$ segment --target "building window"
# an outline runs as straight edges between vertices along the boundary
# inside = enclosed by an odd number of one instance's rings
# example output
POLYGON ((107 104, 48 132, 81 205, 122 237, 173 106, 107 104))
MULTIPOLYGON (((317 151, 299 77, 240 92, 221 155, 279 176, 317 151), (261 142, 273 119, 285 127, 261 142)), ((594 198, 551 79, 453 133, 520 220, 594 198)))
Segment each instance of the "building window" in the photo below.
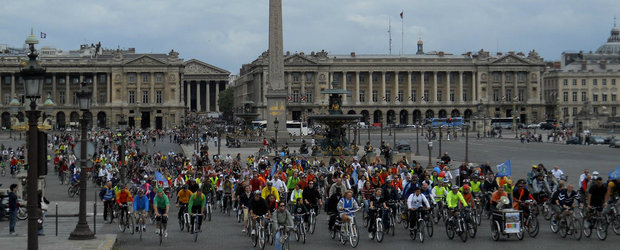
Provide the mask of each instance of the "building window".
POLYGON ((102 104, 107 102, 107 99, 106 92, 101 92, 100 91, 99 96, 98 102, 102 104))
POLYGON ((597 79, 593 79, 593 85, 597 85, 598 82, 597 79))
POLYGON ((99 83, 103 83, 106 82, 106 74, 101 74, 97 77, 99 77, 99 83))
POLYGON ((6 84, 11 84, 11 76, 5 76, 1 79, 3 79, 3 83, 6 84))
POLYGON ((507 82, 511 82, 512 80, 512 74, 508 73, 506 73, 505 78, 507 82))
POLYGON ((416 75, 411 75, 411 79, 413 79, 410 81, 415 82, 417 81, 417 79, 416 75))
POLYGON ((603 94, 602 97, 602 101, 605 102, 607 101, 607 94, 603 94))
POLYGON ((518 74, 518 79, 520 82, 524 82, 525 80, 525 73, 521 72, 519 73, 518 74))
MULTIPOLYGON (((293 82, 299 82, 299 75, 298 73, 294 73, 292 74, 293 80, 293 82)), ((338 82, 338 79, 336 75, 334 73, 333 78, 334 76, 334 81, 338 82)))
POLYGON ((616 107, 612 107, 611 116, 614 117, 616 116, 616 111, 617 113, 616 107))
POLYGON ((410 100, 415 102, 417 99, 417 92, 416 90, 412 90, 410 96, 410 100))
POLYGON ((398 91, 398 95, 397 97, 398 101, 402 102, 403 100, 403 91, 401 90, 398 91))
POLYGON ((564 102, 568 102, 568 92, 563 92, 563 100, 564 102))
POLYGON ((400 74, 398 76, 398 82, 401 83, 402 83, 404 79, 404 75, 400 74))
POLYGON ((361 102, 365 102, 365 92, 364 90, 360 90, 359 93, 359 101, 361 102))
POLYGON ((307 73, 305 74, 306 76, 306 81, 311 82, 313 81, 313 74, 311 73, 307 73))
POLYGON ((518 100, 520 101, 524 101, 525 93, 525 89, 521 88, 518 91, 518 100))
POLYGON ((573 102, 577 102, 578 98, 577 97, 577 92, 572 92, 572 96, 573 102))
POLYGON ((93 83, 93 78, 86 78, 85 81, 86 83, 91 84, 93 83))
POLYGON ((506 89, 506 100, 512 100, 512 89, 506 89))
MULTIPOLYGON (((66 80, 64 77, 63 78, 59 78, 58 81, 59 84, 65 84, 66 80)), ((10 84, 10 81, 9 82, 10 84)))
POLYGON ((607 79, 602 79, 602 85, 607 85, 607 79))
POLYGON ((65 96, 65 92, 63 91, 59 91, 59 96, 58 100, 59 104, 65 105, 64 104, 66 103, 65 96))
POLYGON ((77 95, 77 91, 75 91, 74 93, 73 91, 73 96, 72 101, 73 105, 77 105, 78 103, 77 95))
POLYGON ((464 89, 462 95, 463 101, 468 101, 467 95, 467 91, 465 90, 464 89))
POLYGON ((584 86, 586 85, 586 80, 584 79, 581 80, 581 85, 584 86))
POLYGON ((372 102, 377 102, 377 98, 378 92, 375 90, 373 90, 372 93, 372 102))
POLYGON ((569 116, 569 112, 568 108, 563 108, 563 113, 564 117, 568 117, 569 116))
POLYGON ((305 100, 303 101, 311 103, 313 102, 313 97, 311 89, 310 91, 306 91, 305 96, 305 100))
POLYGON ((390 82, 391 80, 391 74, 387 73, 385 73, 385 76, 386 82, 390 82))
POLYGON ((568 80, 566 79, 563 80, 563 85, 566 86, 568 85, 568 80))
POLYGON ((78 77, 73 77, 72 80, 73 83, 76 84, 80 83, 80 78, 78 77))
POLYGON ((390 102, 391 100, 391 91, 387 90, 386 89, 385 96, 384 95, 385 99, 384 101, 390 102))
POLYGON ((500 93, 499 95, 499 89, 494 89, 493 92, 493 100, 497 102, 498 100, 499 102, 500 96, 499 98, 500 93))
POLYGON ((455 92, 454 90, 450 90, 449 96, 449 100, 451 101, 455 101, 455 92))
POLYGON ((437 73, 436 72, 437 83, 443 82, 442 81, 442 75, 441 75, 437 73))
POLYGON ((299 90, 293 90, 292 96, 293 100, 293 102, 297 103, 300 102, 300 94, 299 90))
POLYGON ((442 100, 442 91, 438 90, 437 93, 437 97, 436 95, 437 101, 441 102, 442 100))
POLYGON ((156 80, 155 78, 156 83, 162 83, 163 81, 163 74, 161 73, 157 73, 155 74, 156 80))
POLYGON ((614 102, 617 100, 616 95, 617 94, 611 94, 611 101, 614 102))
POLYGON ((7 105, 10 103, 11 99, 10 93, 6 93, 8 94, 5 94, 4 99, 4 104, 7 105))
POLYGON ((127 92, 129 93, 128 94, 129 100, 127 101, 131 104, 134 104, 135 102, 135 91, 131 90, 127 92))
POLYGON ((577 79, 573 79, 572 81, 572 85, 575 86, 577 85, 577 79))
POLYGON ((578 112, 576 111, 579 110, 575 107, 573 108, 572 109, 572 115, 575 116, 576 116, 578 112))
POLYGON ((145 83, 149 82, 149 73, 142 73, 142 82, 145 83))
POLYGON ((587 97, 586 92, 581 92, 581 101, 584 102, 585 102, 587 97))
POLYGON ((346 79, 347 83, 351 83, 352 82, 352 78, 353 78, 351 74, 347 74, 346 77, 346 79))
POLYGON ((162 92, 161 90, 157 90, 156 93, 156 102, 157 104, 161 104, 162 102, 162 92))
POLYGON ((611 79, 611 85, 616 85, 616 79, 611 79))
POLYGON ((593 112, 594 114, 598 114, 598 107, 593 107, 593 112))
POLYGON ((429 101, 429 92, 428 90, 424 90, 424 94, 423 98, 424 96, 424 101, 429 101))
POLYGON ((498 72, 494 72, 493 75, 494 81, 496 81, 496 82, 500 81, 500 73, 498 72))
POLYGON ((359 75, 359 80, 360 82, 364 82, 365 80, 365 79, 364 75, 359 74, 361 75, 359 75))
POLYGON ((377 82, 377 75, 378 74, 374 73, 372 75, 372 80, 373 84, 375 82, 377 82))
POLYGON ((429 83, 430 79, 429 80, 430 76, 429 78, 430 73, 429 75, 424 75, 423 80, 424 78, 424 83, 427 84, 429 83))
POLYGON ((47 84, 51 84, 52 82, 52 78, 45 78, 45 83, 47 84))
POLYGON ((129 73, 128 75, 128 79, 129 83, 136 83, 136 73, 129 73))
POLYGON ((598 100, 598 94, 593 94, 593 96, 592 101, 597 102, 598 100))
POLYGON ((149 103, 149 91, 145 90, 144 92, 143 90, 142 103, 146 104, 149 103))

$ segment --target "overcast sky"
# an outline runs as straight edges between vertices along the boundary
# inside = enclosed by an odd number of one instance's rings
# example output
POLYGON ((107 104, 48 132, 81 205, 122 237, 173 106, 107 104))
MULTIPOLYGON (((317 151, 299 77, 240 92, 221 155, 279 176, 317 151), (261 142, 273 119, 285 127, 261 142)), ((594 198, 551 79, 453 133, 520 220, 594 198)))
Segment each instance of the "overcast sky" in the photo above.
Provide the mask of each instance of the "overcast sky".
MULTIPOLYGON (((424 41, 426 51, 443 51, 456 54, 483 49, 491 51, 529 51, 534 49, 547 60, 558 60, 562 51, 594 51, 609 37, 614 15, 620 14, 620 0, 517 0, 427 0, 283 0, 284 51, 307 52, 325 50, 333 54, 347 54, 354 51, 358 54, 388 54, 388 19, 392 23, 393 55, 401 52, 401 20, 399 14, 404 10, 404 51, 408 54, 415 53, 415 45, 420 35, 424 41)), ((49 46, 67 50, 78 49, 80 44, 101 42, 104 48, 126 48, 135 47, 138 53, 166 53, 175 48, 185 60, 195 58, 238 74, 241 65, 252 61, 268 48, 268 0, 53 0, 30 0, 26 1, 4 0, 0 6, 0 43, 15 47, 21 47, 32 26, 36 33, 45 32, 48 38, 40 40, 40 46, 49 46)))

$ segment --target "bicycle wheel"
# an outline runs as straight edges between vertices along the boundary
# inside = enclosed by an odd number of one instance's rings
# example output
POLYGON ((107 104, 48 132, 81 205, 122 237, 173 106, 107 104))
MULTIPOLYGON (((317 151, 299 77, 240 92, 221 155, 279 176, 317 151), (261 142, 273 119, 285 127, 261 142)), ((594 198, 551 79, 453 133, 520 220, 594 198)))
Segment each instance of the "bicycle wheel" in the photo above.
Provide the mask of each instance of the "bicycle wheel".
POLYGON ((124 232, 125 232, 126 227, 125 226, 125 220, 126 214, 125 214, 121 212, 120 217, 119 215, 119 220, 118 225, 119 231, 124 232))
POLYGON ((383 225, 382 221, 378 221, 377 223, 376 221, 376 238, 379 243, 383 241, 384 232, 383 225))
POLYGON ((389 230, 391 231, 392 236, 395 236, 395 222, 393 217, 390 217, 390 223, 389 227, 390 226, 389 230))
POLYGON ((142 237, 144 229, 144 222, 139 223, 140 226, 139 227, 139 232, 140 240, 142 240, 142 237))
POLYGON ((133 216, 129 216, 128 214, 128 223, 129 221, 128 225, 130 232, 130 233, 132 236, 135 232, 135 221, 133 216))
POLYGON ((331 229, 330 232, 330 237, 333 239, 335 239, 336 235, 336 233, 335 229, 331 229))
POLYGON ((468 231, 467 233, 468 225, 470 223, 464 222, 466 221, 461 221, 459 227, 460 227, 465 230, 464 231, 460 231, 459 234, 459 236, 462 241, 462 242, 466 242, 468 237, 468 231))
POLYGON ((558 226, 558 222, 557 220, 554 224, 552 219, 550 222, 550 226, 551 230, 553 233, 557 233, 559 229, 558 226))
POLYGON ((159 234, 159 244, 161 247, 163 240, 163 225, 160 225, 159 234))
POLYGON ((73 189, 74 189, 73 186, 70 186, 68 189, 68 193, 69 197, 73 198, 75 195, 75 193, 73 189))
POLYGON ((420 241, 420 243, 423 243, 425 238, 424 232, 425 230, 425 225, 424 227, 425 222, 423 221, 418 221, 418 237, 420 241))
POLYGON ((612 222, 612 227, 615 234, 620 235, 620 215, 615 215, 615 216, 612 222))
POLYGON ((426 233, 428 234, 429 238, 432 238, 434 232, 434 228, 433 223, 429 221, 425 221, 426 227, 426 233))
POLYGON ((591 236, 592 232, 592 222, 585 219, 584 218, 583 229, 583 233, 588 239, 591 236), (590 225, 585 225, 588 224, 590 225))
POLYGON ((545 220, 549 221, 552 217, 554 213, 551 211, 550 210, 549 205, 543 204, 543 206, 542 213, 545 220))
POLYGON ((301 231, 300 229, 301 227, 299 223, 296 228, 297 228, 295 235, 296 239, 296 241, 298 241, 299 242, 301 238, 301 231))
POLYGON ((209 207, 208 216, 208 220, 211 221, 212 211, 211 212, 211 207, 209 207))
POLYGON ((498 241, 500 237, 500 232, 501 228, 500 227, 499 222, 495 221, 492 221, 491 224, 491 234, 492 238, 494 241, 498 241))
POLYGON ((349 242, 351 246, 351 247, 356 248, 359 243, 359 236, 357 228, 357 225, 353 223, 349 223, 350 227, 349 238, 349 242))
POLYGON ((400 206, 397 206, 397 208, 395 212, 396 216, 394 217, 397 217, 396 220, 397 223, 400 224, 403 222, 403 215, 401 211, 400 206))
POLYGON ((580 240, 582 236, 582 225, 581 221, 575 218, 573 218, 572 223, 572 231, 571 233, 573 238, 577 240, 580 240))
POLYGON ((477 233, 477 224, 475 223, 467 223, 467 232, 469 238, 474 239, 477 233))
POLYGON ((183 231, 184 230, 185 222, 183 216, 182 216, 178 218, 179 228, 180 226, 180 231, 183 231))
POLYGON ((316 218, 313 212, 310 217, 310 222, 309 231, 312 235, 314 233, 316 225, 316 218))
POLYGON ((255 247, 259 246, 260 249, 259 240, 259 235, 257 231, 259 230, 256 230, 254 234, 254 235, 251 236, 253 245, 253 247, 255 247))
POLYGON ((198 226, 199 221, 198 223, 199 218, 197 217, 194 218, 194 223, 193 238, 194 242, 197 242, 198 234, 199 231, 198 226))
POLYGON ((265 245, 266 242, 264 229, 261 227, 260 227, 255 231, 257 231, 256 234, 258 238, 258 246, 260 249, 264 249, 265 245))
POLYGON ((301 239, 303 244, 307 243, 306 242, 306 230, 304 226, 301 226, 301 230, 300 228, 301 234, 301 239))
POLYGON ((566 220, 567 219, 562 218, 559 223, 559 233, 562 238, 565 238, 567 236, 568 232, 568 226, 566 220))
POLYGON ((530 237, 535 238, 539 232, 539 225, 537 217, 534 216, 530 216, 528 220, 527 232, 530 237))
POLYGON ((607 236, 607 232, 608 226, 604 218, 600 218, 602 219, 597 220, 596 224, 596 228, 597 236, 599 240, 605 240, 607 236))
POLYGON ((431 214, 432 220, 436 225, 439 221, 440 217, 440 213, 438 208, 437 207, 432 210, 432 216, 431 214))
POLYGON ((455 232, 452 223, 448 220, 447 219, 445 225, 447 237, 452 240, 454 238, 455 234, 455 232))
MULTIPOLYGON (((283 250, 287 250, 290 249, 290 240, 289 238, 290 236, 287 232, 286 235, 286 239, 282 244, 282 248, 283 250)), ((281 237, 283 237, 282 235, 281 237)))

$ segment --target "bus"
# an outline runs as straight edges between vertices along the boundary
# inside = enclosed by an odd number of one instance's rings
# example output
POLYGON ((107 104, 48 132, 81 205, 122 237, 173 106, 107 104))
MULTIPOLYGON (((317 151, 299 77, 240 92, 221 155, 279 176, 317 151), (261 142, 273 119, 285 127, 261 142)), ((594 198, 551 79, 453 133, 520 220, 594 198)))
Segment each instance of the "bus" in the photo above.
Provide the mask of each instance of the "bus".
POLYGON ((463 118, 461 117, 454 117, 450 118, 428 118, 424 121, 426 126, 439 127, 462 127, 463 123, 463 118), (449 123, 447 122, 450 121, 449 123))
POLYGON ((257 121, 252 121, 252 128, 255 129, 259 129, 264 132, 265 130, 266 132, 267 125, 267 121, 265 120, 255 120, 257 121))
POLYGON ((304 137, 311 134, 310 130, 311 131, 308 127, 307 123, 299 121, 287 121, 286 123, 286 127, 289 134, 293 136, 300 136, 300 132, 304 137))
MULTIPOLYGON (((508 129, 512 129, 513 128, 513 124, 515 121, 515 119, 509 117, 507 118, 492 118, 491 121, 491 127, 496 128, 508 129)), ((521 127, 520 120, 519 118, 516 118, 516 123, 519 126, 517 127, 521 127)))

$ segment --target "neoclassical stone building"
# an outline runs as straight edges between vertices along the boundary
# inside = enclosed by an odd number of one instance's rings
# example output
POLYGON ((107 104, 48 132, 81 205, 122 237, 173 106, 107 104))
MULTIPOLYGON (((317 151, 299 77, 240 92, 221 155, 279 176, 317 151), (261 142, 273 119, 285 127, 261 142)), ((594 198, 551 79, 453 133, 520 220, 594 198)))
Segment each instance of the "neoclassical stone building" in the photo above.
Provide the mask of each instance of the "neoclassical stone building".
MULTIPOLYGON (((326 52, 285 54, 285 76, 289 97, 287 112, 287 120, 304 120, 308 114, 320 113, 325 105, 327 97, 320 94, 321 90, 331 88, 331 83, 336 82, 344 89, 351 91, 351 95, 343 98, 343 111, 353 114, 361 114, 365 123, 410 124, 432 117, 463 117, 467 119, 474 117, 512 117, 515 106, 522 123, 544 120, 544 110, 542 78, 545 67, 543 61, 534 50, 527 55, 513 52, 492 54, 486 51, 456 55, 443 52, 423 52, 423 41, 418 41, 418 52, 414 55, 395 56, 389 55, 361 55, 354 53, 347 55, 330 55, 326 52)), ((264 52, 254 62, 242 66, 239 77, 233 85, 235 97, 235 106, 240 107, 244 101, 252 101, 256 104, 258 112, 264 117, 266 110, 266 84, 268 80, 268 52, 264 52)))
MULTIPOLYGON (((57 106, 49 110, 44 110, 45 114, 53 116, 53 127, 59 129, 77 126, 81 113, 78 109, 75 93, 79 90, 80 83, 84 81, 88 83, 93 93, 91 110, 85 114, 95 127, 116 128, 122 114, 129 126, 162 129, 172 128, 182 122, 182 118, 187 111, 218 111, 217 102, 212 102, 217 96, 217 91, 225 89, 229 72, 194 59, 185 62, 174 49, 167 54, 150 53, 146 54, 135 53, 135 48, 123 50, 106 50, 94 45, 82 45, 79 50, 65 51, 43 46, 39 51, 39 61, 47 70, 43 90, 44 96, 39 101, 39 108, 43 109, 42 103, 46 100, 48 93, 57 106), (211 94, 211 107, 207 103, 204 110, 191 104, 198 100, 209 103, 209 96, 197 99, 202 96, 194 94, 191 87, 201 82, 213 85, 215 89, 211 94)), ((0 110, 2 127, 7 128, 11 126, 11 116, 16 115, 21 122, 24 118, 23 81, 19 75, 20 64, 27 58, 23 49, 11 49, 5 47, 0 53, 0 110), (8 104, 16 97, 21 105, 16 114, 8 104)))

